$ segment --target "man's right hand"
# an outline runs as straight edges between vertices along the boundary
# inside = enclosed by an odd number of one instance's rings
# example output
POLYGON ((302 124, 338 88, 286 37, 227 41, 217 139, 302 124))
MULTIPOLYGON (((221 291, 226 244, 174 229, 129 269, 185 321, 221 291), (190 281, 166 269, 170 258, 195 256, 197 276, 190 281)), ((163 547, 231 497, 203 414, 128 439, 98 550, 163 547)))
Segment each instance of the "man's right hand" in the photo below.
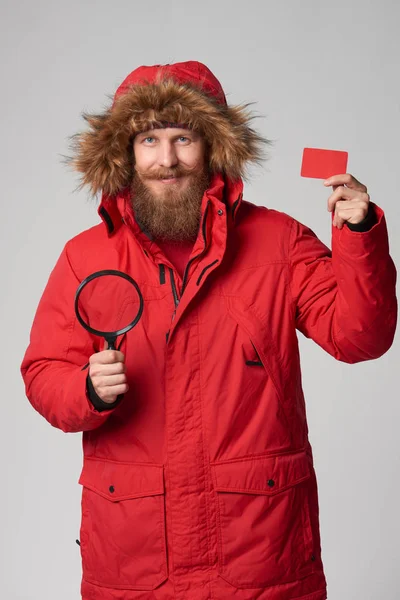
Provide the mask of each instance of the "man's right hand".
POLYGON ((97 395, 106 403, 111 404, 115 401, 118 395, 126 393, 129 389, 125 372, 125 358, 122 352, 115 350, 104 350, 92 355, 89 360, 89 375, 97 395))

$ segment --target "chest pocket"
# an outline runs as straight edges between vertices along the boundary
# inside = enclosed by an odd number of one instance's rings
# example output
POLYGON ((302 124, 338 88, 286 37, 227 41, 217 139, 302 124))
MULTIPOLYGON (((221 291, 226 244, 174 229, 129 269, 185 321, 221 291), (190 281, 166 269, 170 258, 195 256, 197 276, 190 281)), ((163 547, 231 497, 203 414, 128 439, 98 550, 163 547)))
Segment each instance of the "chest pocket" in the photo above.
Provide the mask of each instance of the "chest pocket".
POLYGON ((82 486, 82 517, 80 534, 83 575, 85 580, 96 585, 123 590, 152 590, 167 579, 167 567, 165 533, 163 466, 159 465, 136 463, 120 463, 103 459, 85 458, 83 469, 79 481, 82 486))
POLYGON ((251 367, 259 367, 263 368, 263 364, 257 351, 255 346, 251 340, 244 342, 242 347, 243 349, 243 359, 246 366, 251 367))

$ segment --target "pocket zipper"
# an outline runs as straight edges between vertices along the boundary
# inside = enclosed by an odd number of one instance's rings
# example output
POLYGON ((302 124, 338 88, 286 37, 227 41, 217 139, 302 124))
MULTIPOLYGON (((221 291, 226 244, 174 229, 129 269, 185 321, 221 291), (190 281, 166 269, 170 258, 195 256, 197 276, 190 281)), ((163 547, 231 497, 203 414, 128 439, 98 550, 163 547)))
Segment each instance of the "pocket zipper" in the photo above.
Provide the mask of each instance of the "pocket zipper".
POLYGON ((252 344, 255 354, 257 355, 258 361, 246 360, 246 365, 249 366, 259 366, 263 367, 264 366, 262 361, 261 360, 258 352, 252 340, 250 340, 251 345, 252 344))

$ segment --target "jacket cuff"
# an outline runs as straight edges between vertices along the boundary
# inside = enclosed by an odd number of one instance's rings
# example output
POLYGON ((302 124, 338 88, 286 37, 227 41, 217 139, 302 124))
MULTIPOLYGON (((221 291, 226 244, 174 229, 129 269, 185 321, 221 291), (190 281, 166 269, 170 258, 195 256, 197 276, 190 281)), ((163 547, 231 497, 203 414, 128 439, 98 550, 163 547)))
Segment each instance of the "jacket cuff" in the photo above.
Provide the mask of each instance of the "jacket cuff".
POLYGON ((375 212, 371 203, 370 203, 368 208, 368 212, 365 218, 360 222, 356 224, 352 224, 347 221, 345 223, 351 231, 362 232, 369 231, 377 222, 377 218, 375 212))
POLYGON ((91 378, 88 372, 86 380, 86 388, 87 396, 94 407, 99 413, 104 411, 111 410, 117 406, 121 401, 123 397, 123 394, 119 395, 116 400, 112 403, 107 403, 102 400, 98 395, 95 390, 91 378))

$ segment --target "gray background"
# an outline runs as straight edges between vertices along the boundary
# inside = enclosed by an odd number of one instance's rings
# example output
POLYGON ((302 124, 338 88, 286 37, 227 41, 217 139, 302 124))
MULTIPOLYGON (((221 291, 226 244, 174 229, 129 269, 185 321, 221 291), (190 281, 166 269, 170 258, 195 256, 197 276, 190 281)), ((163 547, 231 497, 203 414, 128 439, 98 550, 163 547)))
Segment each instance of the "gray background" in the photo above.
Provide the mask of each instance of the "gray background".
MULTIPOLYGON (((79 536, 80 502, 81 434, 65 434, 51 427, 28 403, 19 370, 37 303, 62 247, 69 238, 98 222, 96 207, 85 192, 74 193, 78 180, 60 161, 60 154, 67 152, 67 137, 83 127, 81 110, 101 110, 126 74, 138 66, 198 59, 207 64, 221 81, 230 103, 256 100, 257 128, 276 142, 264 169, 253 169, 251 183, 245 186, 245 199, 285 211, 309 226, 330 246, 330 215, 325 207, 332 188, 325 189, 321 180, 300 178, 302 150, 307 146, 349 151, 348 171, 368 186, 371 198, 384 209, 388 223, 392 257, 400 265, 399 137, 400 131, 399 34, 400 10, 398 1, 248 1, 232 6, 232 1, 108 2, 50 1, 34 2, 15 0, 1 3, 1 163, 2 397, 0 450, 2 459, 1 528, 1 595, 8 600, 68 600, 80 598, 80 552, 74 540, 79 536)), ((319 487, 322 547, 330 600, 398 600, 400 584, 399 555, 400 520, 399 515, 399 335, 387 355, 375 361, 353 365, 340 364, 300 334, 304 390, 319 487)))

